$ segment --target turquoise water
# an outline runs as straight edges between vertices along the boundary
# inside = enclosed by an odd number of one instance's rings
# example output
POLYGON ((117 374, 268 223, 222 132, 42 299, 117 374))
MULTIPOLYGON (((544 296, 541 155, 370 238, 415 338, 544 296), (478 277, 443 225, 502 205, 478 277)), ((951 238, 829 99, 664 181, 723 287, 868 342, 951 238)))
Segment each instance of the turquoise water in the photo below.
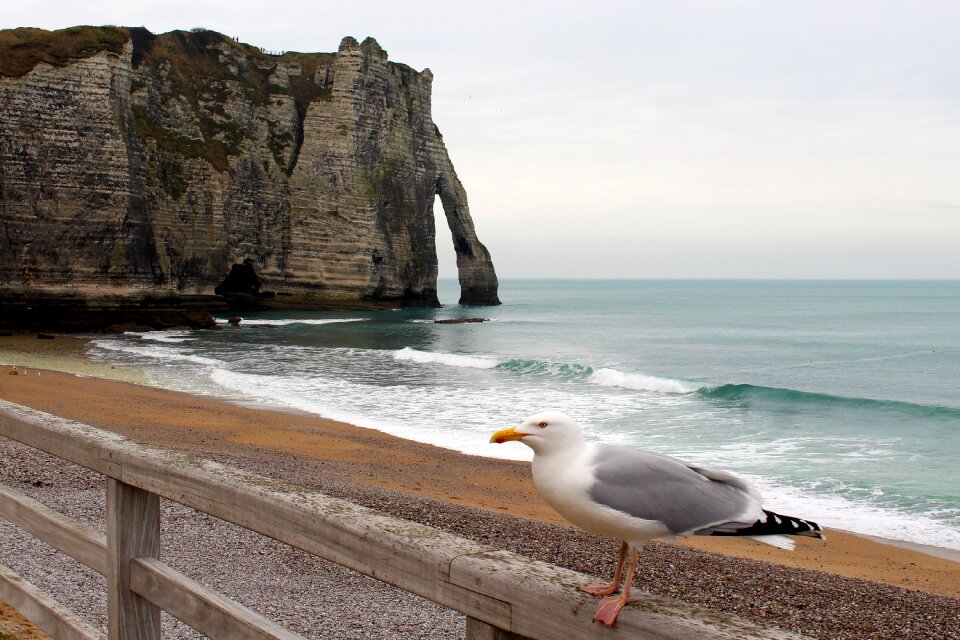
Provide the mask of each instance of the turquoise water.
MULTIPOLYGON (((741 474, 757 483, 772 508, 847 530, 960 549, 960 282, 596 281, 505 280, 501 285, 502 306, 371 312, 250 314, 244 322, 269 323, 267 327, 198 332, 156 332, 96 338, 91 355, 104 361, 138 364, 159 386, 296 408, 479 455, 530 458, 525 446, 487 444, 489 433, 542 409, 561 409, 577 418, 591 439, 646 447, 741 474), (437 325, 431 319, 476 316, 492 320, 477 324, 437 325)), ((441 280, 441 301, 457 299, 456 282, 441 280)))

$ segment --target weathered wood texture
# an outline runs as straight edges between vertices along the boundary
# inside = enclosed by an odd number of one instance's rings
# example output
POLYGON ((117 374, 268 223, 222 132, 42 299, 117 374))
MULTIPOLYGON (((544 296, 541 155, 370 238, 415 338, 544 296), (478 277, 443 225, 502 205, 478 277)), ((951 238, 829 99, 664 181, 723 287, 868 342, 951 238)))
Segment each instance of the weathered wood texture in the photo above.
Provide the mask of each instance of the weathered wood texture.
MULTIPOLYGON (((252 639, 273 639, 292 640, 303 637, 286 630, 275 623, 186 577, 155 559, 141 557, 132 561, 129 568, 131 590, 209 637, 241 640, 252 639)), ((35 500, 11 488, 0 484, 0 516, 103 575, 107 574, 107 538, 84 525, 72 521, 35 500)))
POLYGON ((615 628, 609 629, 592 621, 598 599, 579 592, 578 587, 586 584, 588 576, 506 551, 497 550, 455 558, 450 567, 450 581, 465 587, 469 585, 488 596, 510 602, 512 615, 510 627, 494 625, 523 637, 538 638, 640 638, 652 640, 716 638, 735 639, 758 638, 795 638, 799 637, 778 629, 763 629, 752 622, 672 599, 635 591, 635 596, 618 618, 615 628))
POLYGON ((277 624, 205 587, 157 560, 149 558, 141 558, 134 561, 131 567, 131 586, 134 591, 208 637, 235 640, 304 640, 302 636, 287 630, 277 624))
POLYGON ((57 640, 104 640, 103 634, 86 624, 71 612, 41 592, 33 585, 4 566, 0 564, 0 600, 7 602, 38 627, 57 640))
POLYGON ((63 552, 101 574, 106 574, 106 538, 88 527, 67 518, 39 502, 11 488, 0 484, 0 516, 53 547, 63 552))
POLYGON ((622 611, 614 628, 603 628, 591 622, 597 599, 577 591, 576 586, 590 581, 587 576, 482 545, 430 527, 388 516, 346 501, 302 489, 233 468, 163 449, 135 444, 115 434, 0 400, 0 434, 82 465, 141 490, 167 498, 299 548, 427 598, 501 630, 533 638, 643 638, 795 638, 799 636, 678 601, 637 593, 633 602, 622 611))
POLYGON ((109 477, 107 484, 107 571, 108 593, 108 635, 110 640, 159 640, 161 636, 161 620, 159 607, 131 590, 131 564, 137 557, 160 558, 160 516, 158 496, 109 477))
POLYGON ((502 630, 474 618, 468 617, 466 621, 464 640, 527 640, 526 638, 508 631, 502 630))

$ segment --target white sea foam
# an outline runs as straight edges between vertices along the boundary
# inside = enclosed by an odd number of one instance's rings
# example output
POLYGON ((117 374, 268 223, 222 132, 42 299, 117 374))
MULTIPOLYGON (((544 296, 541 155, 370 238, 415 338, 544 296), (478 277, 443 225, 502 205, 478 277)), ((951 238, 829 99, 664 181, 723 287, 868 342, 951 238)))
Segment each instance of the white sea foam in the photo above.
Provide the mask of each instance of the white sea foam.
POLYGON ((587 382, 600 386, 609 387, 616 387, 640 391, 648 391, 672 394, 682 394, 691 393, 700 389, 703 385, 674 379, 657 377, 640 374, 629 374, 614 369, 602 368, 597 370, 587 378, 587 382))
MULTIPOLYGON (((456 324, 458 323, 441 322, 437 323, 439 319, 412 319, 407 322, 414 324, 456 324)), ((501 321, 498 319, 492 318, 488 318, 483 320, 484 323, 497 322, 501 321)), ((467 324, 473 324, 472 322, 467 324)))
MULTIPOLYGON (((349 318, 327 319, 302 319, 293 318, 289 319, 242 319, 241 325, 258 325, 283 326, 295 324, 314 325, 322 325, 339 323, 367 321, 367 318, 349 318)), ((218 324, 227 324, 229 320, 221 319, 217 319, 218 324)))
POLYGON ((494 358, 487 356, 473 356, 439 352, 424 352, 407 347, 393 352, 393 358, 399 361, 407 361, 422 364, 440 364, 448 366, 484 369, 490 369, 496 367, 499 362, 494 358))
POLYGON ((488 439, 493 430, 515 422, 521 413, 514 410, 516 398, 504 398, 492 411, 484 394, 475 391, 450 387, 414 388, 403 386, 375 386, 353 383, 339 378, 270 376, 241 373, 219 368, 211 371, 211 380, 233 397, 240 397, 298 410, 359 426, 376 429, 396 436, 476 455, 496 455, 510 459, 530 460, 530 450, 524 446, 505 448, 492 453, 488 439))
POLYGON ((159 345, 144 345, 138 343, 101 339, 92 341, 94 346, 101 349, 162 361, 179 361, 212 366, 223 364, 222 361, 185 352, 170 347, 159 345))
POLYGON ((143 340, 168 343, 181 343, 195 340, 187 331, 179 330, 169 330, 167 331, 131 332, 124 332, 124 335, 136 336, 143 340))
POLYGON ((338 380, 324 380, 320 378, 293 378, 285 376, 262 375, 242 373, 223 368, 215 368, 209 376, 214 383, 247 399, 263 401, 276 406, 290 408, 357 425, 374 428, 381 428, 386 425, 368 419, 361 415, 338 409, 317 401, 317 397, 323 397, 322 391, 328 391, 337 386, 344 386, 345 382, 338 380))

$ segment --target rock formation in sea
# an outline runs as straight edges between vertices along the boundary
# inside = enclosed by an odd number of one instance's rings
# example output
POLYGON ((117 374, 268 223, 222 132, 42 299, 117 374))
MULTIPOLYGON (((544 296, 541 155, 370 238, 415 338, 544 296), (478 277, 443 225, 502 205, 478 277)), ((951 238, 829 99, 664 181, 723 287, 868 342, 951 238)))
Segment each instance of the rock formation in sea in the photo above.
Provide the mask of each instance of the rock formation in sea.
POLYGON ((142 28, 78 27, 54 32, 31 29, 0 30, 0 298, 27 309, 46 300, 86 300, 85 305, 144 305, 144 300, 187 301, 189 309, 227 303, 236 307, 317 308, 437 305, 437 265, 433 205, 439 195, 456 253, 463 304, 497 304, 497 279, 488 251, 477 238, 464 191, 431 114, 431 72, 392 62, 374 39, 343 38, 337 53, 268 53, 210 30, 176 31, 156 36, 142 28))

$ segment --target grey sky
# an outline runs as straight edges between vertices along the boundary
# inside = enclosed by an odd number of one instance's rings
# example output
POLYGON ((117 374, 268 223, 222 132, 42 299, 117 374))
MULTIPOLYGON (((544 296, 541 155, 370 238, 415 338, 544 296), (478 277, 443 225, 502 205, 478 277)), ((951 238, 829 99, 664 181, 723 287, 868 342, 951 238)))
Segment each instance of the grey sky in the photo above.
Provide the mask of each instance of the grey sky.
MULTIPOLYGON (((270 49, 334 51, 343 35, 374 36, 394 60, 435 73, 433 114, 467 190, 479 235, 491 251, 501 276, 621 277, 960 278, 960 3, 952 2, 508 2, 252 2, 243 1, 30 2, 5 5, 0 25, 57 28, 78 24, 143 25, 156 32, 204 26, 270 49)), ((455 274, 448 240, 441 250, 441 276, 455 274)))

